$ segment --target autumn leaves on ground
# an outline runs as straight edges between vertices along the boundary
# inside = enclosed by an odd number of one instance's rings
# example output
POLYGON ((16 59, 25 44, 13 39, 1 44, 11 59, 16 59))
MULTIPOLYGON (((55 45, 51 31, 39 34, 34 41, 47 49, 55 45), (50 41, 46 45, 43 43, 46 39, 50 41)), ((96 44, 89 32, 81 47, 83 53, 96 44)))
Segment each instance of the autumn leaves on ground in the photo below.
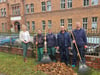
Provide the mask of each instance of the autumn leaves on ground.
MULTIPOLYGON (((1 53, 0 51, 0 74, 5 75, 46 75, 48 74, 44 73, 43 69, 41 70, 43 71, 37 71, 37 68, 37 64, 33 58, 28 58, 28 62, 26 63, 24 63, 22 59, 23 59, 23 57, 18 55, 14 55, 5 53, 1 53)), ((55 64, 53 64, 55 66, 51 66, 53 65, 51 64, 50 64, 49 68, 50 68, 50 67, 55 67, 56 66, 60 67, 59 70, 64 69, 69 69, 67 68, 69 67, 65 67, 66 66, 63 64, 60 65, 64 66, 64 67, 64 68, 62 67, 59 66, 59 63, 55 64)), ((100 72, 96 71, 93 70, 92 75, 100 75, 100 72)), ((48 68, 48 67, 44 67, 44 68, 48 68)), ((40 68, 38 68, 40 70, 42 69, 40 68)), ((64 71, 69 72, 67 70, 64 71)), ((42 65, 42 66, 46 66, 44 65, 42 65)), ((56 68, 53 69, 56 70, 56 68)), ((38 66, 39 67, 40 67, 40 65, 38 66)), ((59 73, 58 70, 57 72, 59 73)), ((50 69, 47 69, 49 70, 50 70, 50 69)), ((69 70, 71 70, 70 68, 69 70)), ((72 70, 71 72, 73 72, 72 70)))

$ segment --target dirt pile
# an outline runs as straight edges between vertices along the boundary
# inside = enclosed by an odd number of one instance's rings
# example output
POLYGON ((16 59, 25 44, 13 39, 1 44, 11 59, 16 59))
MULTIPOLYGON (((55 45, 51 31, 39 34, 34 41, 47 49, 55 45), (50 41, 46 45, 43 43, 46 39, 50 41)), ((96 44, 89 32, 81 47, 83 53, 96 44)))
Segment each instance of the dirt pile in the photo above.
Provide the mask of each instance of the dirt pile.
POLYGON ((40 71, 42 71, 49 75, 78 75, 72 70, 73 69, 67 66, 66 65, 66 64, 58 62, 57 63, 53 63, 45 64, 41 64, 37 65, 37 69, 40 71))

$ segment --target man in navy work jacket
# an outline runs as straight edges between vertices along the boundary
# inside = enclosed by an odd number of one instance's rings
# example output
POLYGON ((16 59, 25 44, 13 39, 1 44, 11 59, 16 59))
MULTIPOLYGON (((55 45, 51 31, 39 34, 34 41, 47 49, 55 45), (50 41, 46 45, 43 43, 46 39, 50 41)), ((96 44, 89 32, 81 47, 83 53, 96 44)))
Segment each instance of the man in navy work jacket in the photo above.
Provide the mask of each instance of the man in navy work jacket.
POLYGON ((73 51, 72 49, 73 54, 72 65, 72 67, 75 67, 77 63, 76 64, 77 60, 77 51, 75 45, 75 41, 78 47, 79 51, 79 52, 81 56, 83 64, 84 62, 85 64, 85 48, 87 48, 87 39, 86 34, 84 30, 84 29, 81 28, 80 23, 81 22, 77 22, 76 24, 76 28, 77 29, 73 30, 73 35, 74 33, 75 40, 73 40, 73 51))
POLYGON ((47 47, 47 51, 49 55, 52 60, 52 61, 56 61, 55 52, 56 54, 56 48, 55 50, 56 44, 56 38, 54 34, 52 32, 50 28, 48 31, 47 37, 46 35, 47 47))
POLYGON ((59 34, 58 32, 57 39, 57 49, 59 49, 61 58, 61 62, 65 62, 67 66, 69 63, 69 50, 71 46, 71 40, 68 32, 66 32, 64 26, 61 26, 61 30, 59 34))

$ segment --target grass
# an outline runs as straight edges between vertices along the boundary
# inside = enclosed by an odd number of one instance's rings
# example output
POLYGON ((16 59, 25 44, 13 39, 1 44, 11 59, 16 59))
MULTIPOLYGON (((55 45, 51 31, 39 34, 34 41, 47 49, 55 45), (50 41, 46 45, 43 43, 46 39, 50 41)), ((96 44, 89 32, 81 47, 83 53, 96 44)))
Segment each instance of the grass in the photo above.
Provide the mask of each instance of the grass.
MULTIPOLYGON (((92 68, 91 67, 88 73, 80 74, 78 75, 100 75, 100 70, 96 70, 92 68)), ((79 67, 72 69, 76 72, 78 72, 78 68, 79 67)))
POLYGON ((44 73, 39 71, 37 73, 36 68, 37 70, 36 65, 37 64, 34 59, 30 58, 28 58, 28 62, 26 63, 23 62, 23 57, 22 56, 9 54, 0 52, 0 73, 6 75, 47 75, 45 74, 44 73))
MULTIPOLYGON (((33 58, 28 58, 28 62, 26 63, 23 62, 23 57, 22 56, 9 54, 0 52, 0 74, 7 75, 47 75, 45 74, 44 73, 40 71, 36 71, 37 68, 36 67, 37 64, 33 58)), ((100 75, 100 72, 92 69, 91 73, 93 73, 88 75, 100 75)), ((77 73, 77 69, 78 68, 74 69, 77 73)))

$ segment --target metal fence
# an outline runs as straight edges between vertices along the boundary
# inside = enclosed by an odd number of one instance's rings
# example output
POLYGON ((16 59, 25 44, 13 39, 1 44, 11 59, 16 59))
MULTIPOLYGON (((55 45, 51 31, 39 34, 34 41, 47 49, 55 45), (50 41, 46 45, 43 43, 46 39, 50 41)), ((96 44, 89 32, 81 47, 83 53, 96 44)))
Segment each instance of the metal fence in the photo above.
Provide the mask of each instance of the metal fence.
MULTIPOLYGON (((94 30, 96 29, 90 30, 92 29, 87 29, 86 31, 87 35, 88 47, 86 51, 86 55, 99 56, 100 56, 100 30, 94 30)), ((19 35, 19 33, 2 33, 4 32, 0 33, 0 44, 3 37, 5 40, 5 37, 9 37, 7 38, 10 39, 10 42, 6 43, 3 45, 1 46, 9 46, 21 48, 21 44, 19 40, 18 41, 19 35), (17 40, 15 42, 11 41, 15 38, 16 39, 17 37, 17 40), (13 37, 14 37, 14 38, 13 39, 13 37)), ((32 34, 34 33, 31 34, 31 39, 30 48, 33 48, 33 37, 35 34, 36 33, 32 34)), ((6 39, 6 41, 7 41, 7 40, 6 39)), ((9 41, 9 40, 8 39, 8 41, 9 41)))
POLYGON ((86 31, 87 35, 88 47, 86 55, 87 53, 87 55, 100 56, 100 30, 94 29, 90 30, 92 29, 89 29, 86 31))

